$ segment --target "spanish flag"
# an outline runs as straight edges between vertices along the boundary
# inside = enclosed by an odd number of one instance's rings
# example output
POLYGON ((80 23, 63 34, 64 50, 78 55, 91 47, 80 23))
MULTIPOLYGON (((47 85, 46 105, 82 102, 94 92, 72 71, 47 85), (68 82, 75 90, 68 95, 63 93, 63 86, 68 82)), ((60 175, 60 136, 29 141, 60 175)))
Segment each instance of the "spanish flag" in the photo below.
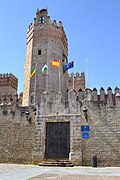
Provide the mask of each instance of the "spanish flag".
POLYGON ((30 75, 30 77, 31 79, 36 72, 36 66, 35 64, 32 68, 30 75))
POLYGON ((60 60, 53 60, 52 59, 51 64, 54 68, 58 68, 60 65, 60 60))

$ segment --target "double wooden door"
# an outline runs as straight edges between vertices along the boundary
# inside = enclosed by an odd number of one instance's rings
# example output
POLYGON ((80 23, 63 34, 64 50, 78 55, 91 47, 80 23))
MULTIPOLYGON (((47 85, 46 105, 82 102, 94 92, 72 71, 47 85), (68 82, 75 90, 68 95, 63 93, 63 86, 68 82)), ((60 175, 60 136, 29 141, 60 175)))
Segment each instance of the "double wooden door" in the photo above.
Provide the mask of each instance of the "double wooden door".
POLYGON ((50 122, 46 123, 46 138, 45 157, 47 158, 67 158, 69 157, 70 147, 70 123, 68 122, 50 122))

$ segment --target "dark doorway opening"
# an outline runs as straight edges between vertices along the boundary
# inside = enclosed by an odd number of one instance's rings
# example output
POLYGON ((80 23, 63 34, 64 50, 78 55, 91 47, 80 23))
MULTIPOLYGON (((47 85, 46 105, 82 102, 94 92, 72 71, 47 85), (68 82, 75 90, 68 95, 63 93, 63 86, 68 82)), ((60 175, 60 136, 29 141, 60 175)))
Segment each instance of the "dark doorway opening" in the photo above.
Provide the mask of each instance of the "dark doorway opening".
POLYGON ((69 158, 70 146, 70 123, 68 122, 47 122, 46 125, 46 141, 45 146, 46 144, 45 153, 45 157, 48 158, 69 158))

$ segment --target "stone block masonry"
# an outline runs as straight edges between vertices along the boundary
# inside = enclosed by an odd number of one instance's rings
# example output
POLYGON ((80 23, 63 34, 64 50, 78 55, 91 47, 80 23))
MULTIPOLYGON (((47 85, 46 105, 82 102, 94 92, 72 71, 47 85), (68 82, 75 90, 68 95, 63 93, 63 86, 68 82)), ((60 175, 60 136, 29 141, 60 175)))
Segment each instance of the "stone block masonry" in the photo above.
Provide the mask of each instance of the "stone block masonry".
MULTIPOLYGON (((119 89, 114 92, 118 94, 113 94, 111 88, 108 88, 107 95, 102 87, 98 96, 96 88, 93 90, 87 89, 84 91, 81 90, 79 94, 74 90, 70 90, 68 93, 68 102, 66 102, 66 106, 62 101, 60 93, 55 95, 54 97, 50 98, 50 96, 44 93, 42 99, 40 106, 38 110, 38 118, 41 123, 43 122, 42 126, 39 127, 41 132, 41 140, 45 141, 45 133, 42 132, 46 131, 45 126, 46 122, 60 122, 60 120, 63 122, 70 121, 70 147, 69 160, 75 165, 84 165, 91 166, 91 155, 96 154, 98 162, 98 166, 120 166, 120 153, 119 149, 120 145, 120 108, 119 104, 120 102, 120 98, 119 89), (82 136, 81 127, 83 125, 89 125, 90 127, 89 138, 83 140, 82 136), (83 110, 85 107, 87 110, 87 122, 83 110)), ((41 150, 42 158, 44 155, 45 145, 42 141, 43 146, 42 146, 41 150)))
POLYGON ((84 90, 85 88, 85 74, 83 73, 79 74, 78 71, 75 76, 72 72, 68 77, 68 90, 72 89, 73 87, 73 77, 74 79, 74 89, 77 91, 81 90, 79 89, 84 90))
POLYGON ((24 79, 24 85, 23 98, 21 93, 18 98, 17 91, 17 87, 18 79, 11 74, 6 74, 0 75, 0 162, 5 163, 39 163, 46 158, 55 158, 57 159, 65 157, 75 165, 84 165, 91 166, 91 155, 95 154, 97 157, 98 166, 120 166, 120 89, 116 87, 113 94, 111 87, 107 88, 107 94, 102 86, 98 95, 97 89, 85 89, 85 77, 84 73, 74 75, 68 76, 68 73, 63 71, 63 67, 68 63, 68 44, 65 32, 60 20, 58 25, 54 19, 53 23, 48 15, 47 9, 43 9, 41 10, 37 10, 36 17, 28 28, 26 47, 26 57, 24 79), (91 127, 88 138, 83 138, 81 130, 82 125, 91 127), (52 59, 60 60, 60 67, 55 69, 51 65, 51 61, 52 59), (41 70, 45 64, 48 64, 49 69, 47 75, 41 75, 41 70), (36 73, 31 79, 30 77, 31 69, 35 64, 37 66, 36 73), (74 80, 74 88, 73 85, 73 78, 74 80))
POLYGON ((69 156, 69 160, 75 165, 84 165, 91 166, 91 155, 96 153, 98 162, 98 166, 120 166, 120 102, 120 98, 119 89, 115 90, 115 94, 113 94, 111 88, 108 88, 107 95, 102 87, 99 94, 97 94, 97 90, 94 88, 93 90, 87 89, 78 93, 74 90, 70 90, 68 93, 68 101, 63 101, 61 93, 57 93, 51 96, 45 92, 42 96, 39 106, 36 106, 36 112, 35 107, 31 106, 27 107, 22 107, 19 105, 16 106, 15 111, 11 111, 11 105, 7 105, 7 108, 4 108, 4 103, 0 105, 0 162, 19 163, 34 163, 36 164, 40 162, 45 158, 46 146, 46 123, 65 123, 69 123, 70 127, 70 137, 69 142, 67 142, 70 147, 69 156), (89 138, 85 139, 82 138, 81 125, 89 125, 90 127, 89 138), (27 120, 26 113, 29 109, 29 115, 31 118, 31 123, 27 120), (87 110, 87 121, 83 110, 85 107, 87 110))
POLYGON ((18 80, 14 75, 10 73, 11 74, 6 73, 8 74, 0 74, 0 95, 3 95, 4 93, 4 95, 17 93, 18 84, 18 80))
POLYGON ((15 114, 12 113, 10 108, 7 110, 7 114, 3 114, 3 111, 1 106, 0 111, 0 162, 3 163, 27 163, 34 163, 32 157, 33 152, 34 148, 35 136, 35 119, 34 112, 32 112, 30 113, 31 119, 31 125, 29 121, 27 121, 25 112, 26 112, 28 108, 26 109, 21 108, 16 109, 15 114))
POLYGON ((25 66, 24 81, 23 100, 22 104, 23 106, 27 106, 32 103, 32 99, 36 105, 40 102, 41 96, 44 91, 46 91, 49 93, 54 94, 54 93, 59 91, 59 82, 60 84, 61 90, 63 98, 66 99, 67 91, 67 72, 63 72, 63 67, 68 61, 67 57, 68 55, 68 44, 66 35, 63 27, 61 21, 57 24, 55 20, 52 22, 48 13, 47 9, 43 9, 41 10, 37 10, 36 14, 36 18, 34 18, 34 22, 29 25, 28 30, 27 36, 26 51, 26 59, 25 66), (52 60, 55 59, 60 60, 60 64, 59 70, 51 67, 51 60, 52 60), (36 64, 37 64, 37 68, 36 75, 30 79, 30 74, 32 67, 36 64), (45 75, 41 76, 41 71, 43 67, 46 64, 48 64, 48 72, 47 76, 45 75), (59 71, 60 69, 60 82, 59 79, 59 71))

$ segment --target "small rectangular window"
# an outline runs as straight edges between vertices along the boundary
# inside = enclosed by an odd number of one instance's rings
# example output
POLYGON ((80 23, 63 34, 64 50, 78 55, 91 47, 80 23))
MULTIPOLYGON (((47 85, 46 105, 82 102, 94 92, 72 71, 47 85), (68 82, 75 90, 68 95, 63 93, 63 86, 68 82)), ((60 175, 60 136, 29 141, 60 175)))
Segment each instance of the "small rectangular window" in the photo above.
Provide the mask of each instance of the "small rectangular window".
POLYGON ((38 55, 41 55, 41 50, 38 50, 38 55))

